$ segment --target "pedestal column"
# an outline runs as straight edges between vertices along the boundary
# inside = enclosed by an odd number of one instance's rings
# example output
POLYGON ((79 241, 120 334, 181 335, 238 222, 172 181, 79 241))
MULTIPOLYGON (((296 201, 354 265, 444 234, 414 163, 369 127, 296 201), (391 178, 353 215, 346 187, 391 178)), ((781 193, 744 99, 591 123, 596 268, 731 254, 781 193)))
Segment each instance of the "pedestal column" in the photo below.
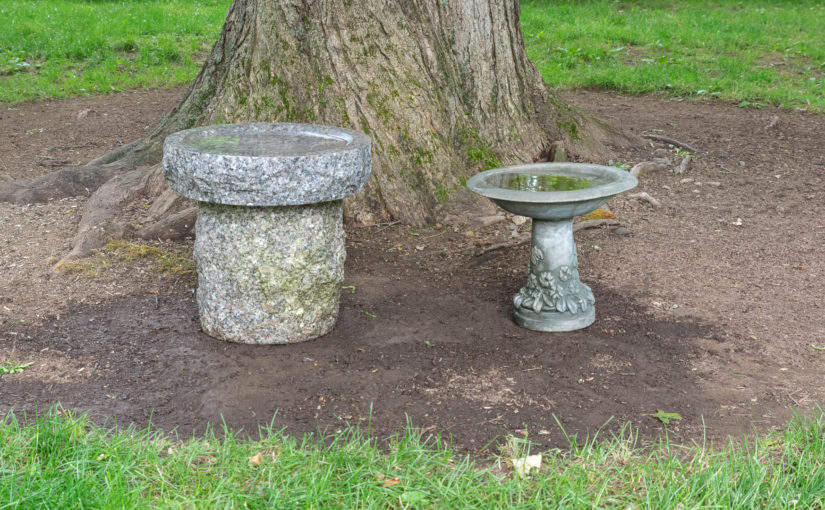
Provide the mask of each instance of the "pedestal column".
POLYGON ((582 283, 579 278, 576 248, 573 237, 572 220, 556 221, 548 221, 533 219, 531 255, 527 285, 521 289, 514 299, 515 310, 514 314, 516 323, 525 328, 541 331, 570 331, 583 328, 593 323, 595 319, 594 298, 591 289, 582 283))
POLYGON ((233 342, 263 344, 279 344, 305 341, 324 335, 333 329, 338 315, 340 292, 344 277, 345 235, 342 223, 342 200, 300 206, 252 207, 200 203, 196 231, 194 254, 199 282, 197 294, 202 329, 211 336, 233 342))

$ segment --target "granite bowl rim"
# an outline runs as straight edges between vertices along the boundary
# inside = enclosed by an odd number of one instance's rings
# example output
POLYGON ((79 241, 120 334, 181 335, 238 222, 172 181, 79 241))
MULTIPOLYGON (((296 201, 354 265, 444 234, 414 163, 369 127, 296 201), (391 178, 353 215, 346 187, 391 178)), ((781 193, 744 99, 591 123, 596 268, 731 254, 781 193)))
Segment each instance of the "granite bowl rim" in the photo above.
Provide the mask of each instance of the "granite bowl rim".
POLYGON ((164 153, 170 150, 202 157, 213 157, 228 158, 240 161, 253 161, 304 158, 344 153, 370 148, 372 141, 370 137, 361 131, 336 126, 308 123, 274 122, 245 122, 241 123, 226 123, 205 125, 178 131, 167 136, 164 141, 164 153), (281 128, 298 132, 316 132, 320 135, 334 136, 342 133, 350 138, 336 137, 345 140, 345 144, 326 149, 292 154, 268 155, 259 156, 247 155, 229 154, 197 148, 186 143, 185 138, 205 131, 216 130, 226 130, 231 134, 245 127, 250 127, 262 129, 274 129, 281 128))

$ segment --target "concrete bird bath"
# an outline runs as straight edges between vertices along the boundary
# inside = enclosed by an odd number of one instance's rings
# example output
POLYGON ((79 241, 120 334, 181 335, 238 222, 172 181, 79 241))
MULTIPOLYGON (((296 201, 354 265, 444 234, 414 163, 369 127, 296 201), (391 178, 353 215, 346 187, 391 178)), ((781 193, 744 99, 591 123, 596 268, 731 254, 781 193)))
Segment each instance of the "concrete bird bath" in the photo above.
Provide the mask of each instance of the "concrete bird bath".
POLYGON ((333 328, 337 319, 345 256, 341 198, 359 192, 371 173, 371 141, 364 133, 338 128, 305 124, 256 124, 211 125, 174 133, 165 139, 163 161, 167 181, 179 194, 199 201, 194 253, 199 283, 197 293, 201 326, 209 335, 232 342, 265 344, 301 342, 326 334, 333 328))
POLYGON ((626 171, 617 168, 598 165, 571 163, 537 163, 498 168, 479 173, 467 181, 467 187, 474 192, 491 199, 504 209, 512 213, 533 218, 531 255, 527 285, 521 289, 514 299, 516 323, 525 328, 541 331, 571 331, 589 326, 595 319, 594 297, 590 288, 582 283, 579 278, 576 248, 573 237, 572 220, 574 216, 586 214, 602 205, 613 196, 637 186, 637 179, 626 171))

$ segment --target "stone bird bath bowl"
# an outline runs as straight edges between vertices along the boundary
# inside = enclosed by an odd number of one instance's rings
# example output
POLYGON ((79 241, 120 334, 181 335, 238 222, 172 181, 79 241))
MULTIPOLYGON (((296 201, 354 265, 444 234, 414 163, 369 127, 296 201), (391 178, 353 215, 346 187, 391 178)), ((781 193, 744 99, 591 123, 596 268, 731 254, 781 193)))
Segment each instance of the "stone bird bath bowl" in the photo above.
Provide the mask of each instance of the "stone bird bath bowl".
POLYGON ((533 218, 531 252, 528 281, 514 298, 514 314, 516 323, 525 328, 541 331, 571 331, 589 326, 595 319, 594 297, 590 288, 582 283, 579 278, 576 248, 573 237, 572 220, 574 216, 586 214, 602 205, 615 195, 635 187, 638 182, 634 176, 618 168, 591 164, 569 163, 539 163, 512 166, 484 171, 467 180, 467 187, 474 192, 491 199, 502 208, 512 213, 533 218))

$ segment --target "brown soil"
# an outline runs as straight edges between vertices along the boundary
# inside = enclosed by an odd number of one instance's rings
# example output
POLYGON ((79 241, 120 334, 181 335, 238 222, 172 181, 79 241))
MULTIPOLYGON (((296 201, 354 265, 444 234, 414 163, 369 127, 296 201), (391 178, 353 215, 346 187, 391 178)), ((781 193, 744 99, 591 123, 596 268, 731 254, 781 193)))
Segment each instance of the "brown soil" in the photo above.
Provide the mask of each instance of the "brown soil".
MULTIPOLYGON (((228 345, 199 332, 194 276, 169 276, 152 271, 149 263, 100 253, 84 271, 55 275, 49 265, 66 251, 85 197, 28 206, 0 205, 0 361, 33 362, 24 372, 0 377, 0 411, 42 410, 55 403, 89 412, 92 417, 177 430, 185 435, 221 421, 251 433, 269 421, 296 434, 366 422, 375 436, 384 438, 407 423, 450 437, 459 449, 478 453, 497 436, 526 433, 541 445, 567 445, 556 420, 580 437, 633 422, 645 440, 661 437, 663 425, 648 415, 660 410, 680 413, 684 420, 670 424, 670 437, 682 442, 735 435, 782 425, 795 409, 805 412, 823 400, 825 347, 825 264, 821 255, 825 238, 825 157, 822 150, 825 117, 808 113, 586 92, 570 95, 573 102, 633 131, 667 135, 699 149, 685 176, 666 170, 642 177, 639 188, 662 202, 658 209, 623 195, 609 204, 629 231, 585 230, 577 233, 581 278, 594 289, 598 318, 593 326, 575 333, 549 334, 519 329, 511 319, 512 295, 524 284, 529 252, 526 245, 476 255, 482 248, 511 238, 510 219, 485 227, 468 221, 417 230, 399 224, 349 230, 346 286, 336 329, 319 340, 288 346, 228 345)), ((34 176, 61 162, 78 163, 137 137, 177 100, 180 89, 20 105, 0 111, 0 177, 34 176)), ((620 155, 626 164, 648 159, 655 148, 673 149, 656 142, 644 153, 620 155)))

